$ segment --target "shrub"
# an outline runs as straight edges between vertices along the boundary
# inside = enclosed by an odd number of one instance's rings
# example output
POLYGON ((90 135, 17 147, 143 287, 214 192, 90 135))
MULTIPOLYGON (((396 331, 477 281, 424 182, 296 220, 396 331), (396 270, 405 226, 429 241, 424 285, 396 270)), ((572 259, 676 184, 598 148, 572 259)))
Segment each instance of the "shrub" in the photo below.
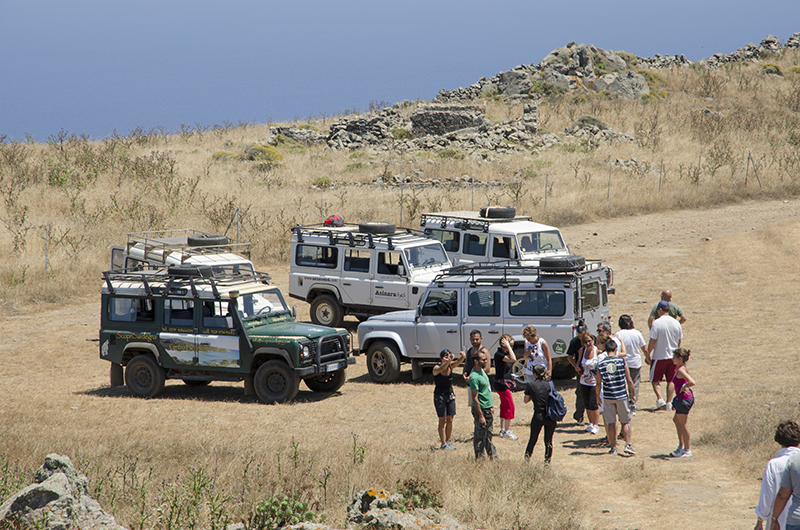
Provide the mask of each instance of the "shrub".
POLYGON ((256 144, 249 147, 237 156, 241 159, 252 161, 263 161, 276 162, 282 160, 284 157, 280 150, 273 146, 269 145, 264 145, 256 144))
POLYGON ((576 120, 575 125, 582 127, 589 125, 594 126, 602 130, 605 130, 609 128, 608 124, 597 118, 593 116, 589 115, 585 115, 580 117, 576 120))
POLYGON ((636 72, 644 78, 650 89, 652 93, 657 86, 665 85, 665 80, 663 76, 658 73, 645 69, 641 69, 636 72))
POLYGON ((283 527, 304 522, 315 522, 317 517, 316 513, 309 509, 307 503, 299 501, 296 495, 289 496, 275 494, 269 500, 259 502, 250 516, 247 528, 253 530, 276 530, 283 527))
POLYGON ((533 86, 530 91, 530 94, 536 94, 546 96, 554 96, 562 94, 566 92, 566 90, 552 82, 538 80, 533 82, 533 86))
POLYGON ((499 93, 498 89, 494 88, 488 88, 482 92, 480 98, 487 100, 496 101, 498 102, 503 100, 499 93))
POLYGON ((783 76, 783 72, 779 64, 773 63, 765 63, 762 67, 762 73, 783 76))
POLYGON ((411 134, 407 129, 403 128, 394 128, 391 132, 394 139, 399 140, 405 140, 410 138, 411 134))
POLYGON ((323 176, 316 179, 312 182, 312 185, 321 188, 330 188, 332 184, 332 183, 331 179, 327 176, 323 176))
POLYGON ((311 124, 306 123, 298 125, 298 129, 304 130, 308 130, 316 132, 319 132, 319 129, 315 126, 311 124))
POLYGON ((793 74, 800 75, 800 66, 792 66, 788 68, 788 72, 793 74))
POLYGON ((217 151, 212 154, 212 159, 222 161, 234 159, 238 156, 237 153, 226 151, 217 151))
POLYGON ((359 171, 365 169, 368 165, 367 163, 361 162, 355 162, 357 163, 352 163, 347 165, 345 169, 346 171, 350 172, 359 171))
POLYGON ((418 479, 408 479, 399 484, 396 491, 405 498, 405 509, 422 508, 440 508, 444 505, 440 499, 441 492, 424 480, 418 479))
POLYGON ((437 153, 437 157, 441 159, 456 159, 460 160, 465 158, 467 154, 462 151, 457 149, 448 148, 442 150, 437 153))

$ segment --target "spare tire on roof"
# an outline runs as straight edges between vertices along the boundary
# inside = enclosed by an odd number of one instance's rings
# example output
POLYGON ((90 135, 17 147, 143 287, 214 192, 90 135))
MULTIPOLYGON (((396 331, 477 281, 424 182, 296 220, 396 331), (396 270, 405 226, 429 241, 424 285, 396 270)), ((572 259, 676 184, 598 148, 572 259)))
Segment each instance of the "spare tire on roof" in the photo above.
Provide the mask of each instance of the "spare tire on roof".
POLYGON ((394 223, 386 222, 364 222, 359 224, 359 232, 381 235, 390 235, 396 233, 396 226, 394 223))
POLYGON ((546 272, 575 272, 581 270, 585 267, 585 257, 578 255, 571 255, 567 256, 552 256, 542 257, 539 262, 539 269, 546 272))
POLYGON ((182 264, 178 265, 171 265, 168 269, 168 274, 180 278, 188 278, 192 277, 197 278, 209 278, 213 276, 213 271, 211 267, 207 265, 199 265, 182 264))
POLYGON ((197 234, 188 236, 187 241, 190 246, 220 246, 229 244, 229 239, 223 235, 204 234, 197 234))
POLYGON ((480 217, 487 218, 503 219, 512 218, 516 217, 516 209, 512 207, 492 206, 488 206, 481 209, 479 213, 480 217))

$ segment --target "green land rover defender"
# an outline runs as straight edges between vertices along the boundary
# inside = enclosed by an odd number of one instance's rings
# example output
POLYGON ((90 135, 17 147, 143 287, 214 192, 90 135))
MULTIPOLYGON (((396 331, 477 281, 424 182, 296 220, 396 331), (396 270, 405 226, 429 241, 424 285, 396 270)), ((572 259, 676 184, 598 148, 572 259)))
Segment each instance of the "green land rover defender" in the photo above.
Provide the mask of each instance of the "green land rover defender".
POLYGON ((244 381, 245 395, 257 394, 264 403, 289 402, 296 396, 301 378, 309 389, 318 392, 335 392, 345 383, 347 366, 356 362, 350 355, 350 336, 347 331, 296 322, 277 287, 269 286, 269 276, 258 272, 214 273, 210 267, 201 265, 174 265, 168 268, 144 271, 112 270, 103 273, 100 357, 111 362, 110 377, 112 387, 125 384, 134 396, 155 397, 162 391, 166 379, 181 379, 188 385, 206 385, 213 381, 244 381))

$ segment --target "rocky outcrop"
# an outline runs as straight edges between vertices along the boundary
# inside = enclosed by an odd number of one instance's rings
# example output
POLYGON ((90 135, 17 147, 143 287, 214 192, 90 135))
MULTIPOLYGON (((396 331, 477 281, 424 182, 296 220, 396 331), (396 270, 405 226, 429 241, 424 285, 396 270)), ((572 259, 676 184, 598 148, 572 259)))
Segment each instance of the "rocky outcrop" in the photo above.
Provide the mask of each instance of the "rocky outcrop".
POLYGON ((51 454, 46 457, 44 465, 36 471, 35 477, 36 483, 25 488, 5 501, 0 508, 0 527, 8 526, 12 528, 43 528, 47 530, 88 529, 115 530, 125 530, 122 526, 118 525, 113 517, 104 512, 97 501, 88 496, 88 477, 77 472, 68 457, 55 454, 51 454))
POLYGON ((404 496, 397 494, 391 494, 384 490, 368 490, 357 493, 348 505, 347 526, 368 530, 468 530, 452 517, 432 509, 412 509, 406 512, 404 496))
POLYGON ((419 107, 411 116, 412 132, 413 136, 432 135, 441 135, 458 130, 481 126, 484 122, 485 108, 479 106, 457 105, 442 105, 432 104, 419 107))
POLYGON ((277 137, 282 136, 305 146, 323 144, 326 142, 326 136, 321 134, 314 130, 308 129, 302 129, 294 125, 289 126, 270 126, 270 139, 268 143, 272 145, 277 145, 277 137))

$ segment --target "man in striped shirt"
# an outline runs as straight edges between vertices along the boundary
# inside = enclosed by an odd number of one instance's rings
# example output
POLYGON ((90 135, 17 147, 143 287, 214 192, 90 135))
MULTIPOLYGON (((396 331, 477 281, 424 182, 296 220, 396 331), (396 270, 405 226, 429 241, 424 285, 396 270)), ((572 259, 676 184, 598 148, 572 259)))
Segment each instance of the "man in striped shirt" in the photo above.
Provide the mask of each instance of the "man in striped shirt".
POLYGON ((631 446, 631 431, 630 427, 631 415, 630 404, 636 401, 633 382, 624 356, 617 356, 618 344, 613 340, 608 340, 605 345, 607 356, 598 361, 596 369, 597 374, 596 393, 599 406, 602 395, 604 401, 603 410, 608 442, 611 447, 608 454, 617 455, 616 443, 617 437, 616 422, 618 417, 621 424, 621 430, 625 443, 624 452, 629 455, 637 454, 631 446))

